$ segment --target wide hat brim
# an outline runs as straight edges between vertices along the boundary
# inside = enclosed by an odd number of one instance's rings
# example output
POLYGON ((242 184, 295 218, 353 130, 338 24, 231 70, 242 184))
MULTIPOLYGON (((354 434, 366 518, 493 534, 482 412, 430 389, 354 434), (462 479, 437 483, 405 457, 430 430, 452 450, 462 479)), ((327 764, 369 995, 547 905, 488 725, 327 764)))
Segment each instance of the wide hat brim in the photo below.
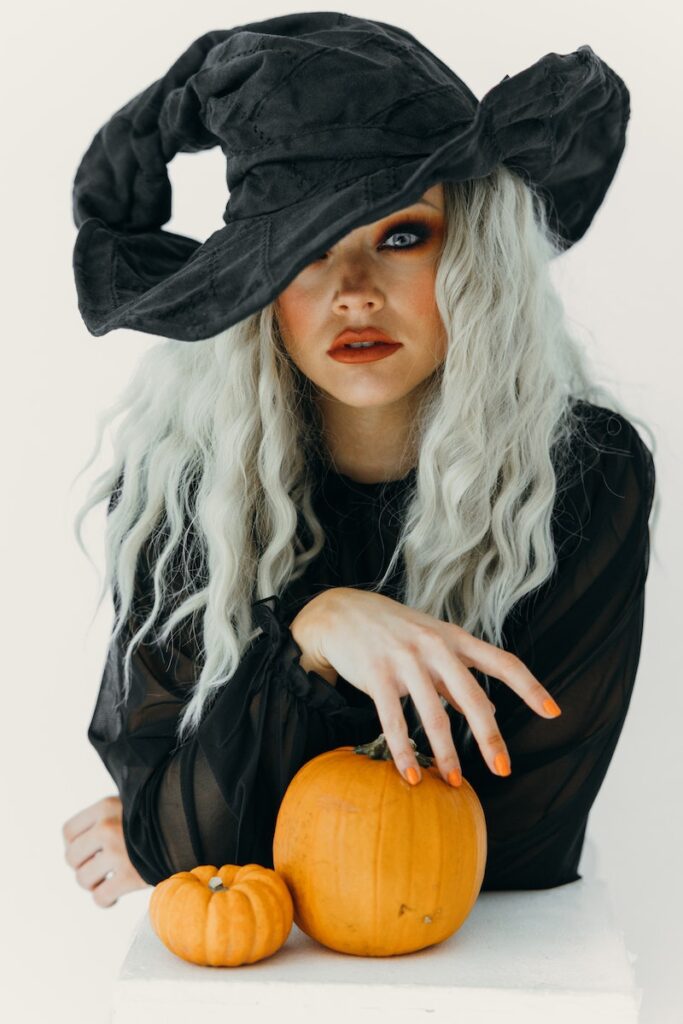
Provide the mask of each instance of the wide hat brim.
POLYGON ((79 310, 90 333, 98 337, 120 327, 191 342, 212 337, 268 305, 306 266, 353 229, 417 202, 429 187, 441 181, 460 181, 486 177, 501 163, 522 176, 544 200, 549 223, 565 251, 585 234, 613 179, 625 145, 626 127, 630 112, 629 93, 622 79, 586 44, 570 54, 549 53, 513 77, 507 76, 482 97, 471 120, 454 130, 451 139, 423 158, 394 161, 380 170, 269 213, 233 220, 228 200, 225 225, 202 242, 161 229, 132 233, 113 230, 101 217, 89 217, 81 224, 74 247, 73 262, 79 310))

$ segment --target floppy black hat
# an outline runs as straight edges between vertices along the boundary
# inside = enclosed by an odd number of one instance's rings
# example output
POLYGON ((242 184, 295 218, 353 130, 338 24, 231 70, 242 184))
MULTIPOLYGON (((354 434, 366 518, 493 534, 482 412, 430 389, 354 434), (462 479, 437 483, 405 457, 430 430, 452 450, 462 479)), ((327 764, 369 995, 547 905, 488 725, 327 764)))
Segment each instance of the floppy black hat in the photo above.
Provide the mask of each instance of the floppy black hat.
POLYGON ((78 166, 73 187, 73 213, 78 232, 72 256, 79 310, 90 333, 98 337, 120 327, 191 342, 211 337, 267 305, 311 262, 351 230, 415 203, 432 184, 485 177, 500 163, 519 173, 541 198, 564 252, 586 232, 612 181, 625 145, 630 95, 622 79, 586 44, 566 55, 552 52, 513 76, 507 75, 480 100, 447 65, 403 28, 337 12, 295 13, 207 33, 196 39, 163 76, 122 106, 97 132, 78 166), (166 167, 176 153, 201 151, 219 145, 226 157, 229 198, 223 215, 224 225, 203 242, 162 229, 171 216, 171 187, 166 167))

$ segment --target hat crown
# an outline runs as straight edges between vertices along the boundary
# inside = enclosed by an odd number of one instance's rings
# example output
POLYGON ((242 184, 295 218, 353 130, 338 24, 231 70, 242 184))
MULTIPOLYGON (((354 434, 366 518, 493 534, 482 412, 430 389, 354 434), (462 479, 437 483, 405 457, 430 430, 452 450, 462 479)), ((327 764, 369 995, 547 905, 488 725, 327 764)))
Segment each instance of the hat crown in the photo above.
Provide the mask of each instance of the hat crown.
POLYGON ((314 27, 323 15, 311 16, 313 28, 302 35, 245 30, 235 32, 210 50, 201 68, 166 100, 164 114, 168 122, 181 115, 188 91, 198 104, 197 113, 207 132, 223 150, 227 160, 226 180, 231 195, 224 216, 225 221, 272 212, 355 178, 429 154, 452 135, 453 129, 473 119, 479 102, 459 77, 412 37, 408 43, 394 28, 343 15, 348 25, 329 27, 327 16, 319 27, 314 27))

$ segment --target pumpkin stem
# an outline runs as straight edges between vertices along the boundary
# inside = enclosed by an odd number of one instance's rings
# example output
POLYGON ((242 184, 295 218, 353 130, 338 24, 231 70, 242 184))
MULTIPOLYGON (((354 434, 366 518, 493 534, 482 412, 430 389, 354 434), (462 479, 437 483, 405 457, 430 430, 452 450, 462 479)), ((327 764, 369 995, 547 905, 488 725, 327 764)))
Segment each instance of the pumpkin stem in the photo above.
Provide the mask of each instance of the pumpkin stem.
MULTIPOLYGON (((394 760, 383 732, 376 739, 368 743, 356 746, 353 753, 360 754, 364 754, 373 759, 394 760)), ((416 759, 421 767, 432 767, 433 759, 417 750, 416 742, 410 737, 409 738, 414 750, 416 759)))
POLYGON ((210 889, 214 891, 226 891, 226 889, 222 882, 221 878, 218 876, 214 876, 209 880, 208 884, 210 889))

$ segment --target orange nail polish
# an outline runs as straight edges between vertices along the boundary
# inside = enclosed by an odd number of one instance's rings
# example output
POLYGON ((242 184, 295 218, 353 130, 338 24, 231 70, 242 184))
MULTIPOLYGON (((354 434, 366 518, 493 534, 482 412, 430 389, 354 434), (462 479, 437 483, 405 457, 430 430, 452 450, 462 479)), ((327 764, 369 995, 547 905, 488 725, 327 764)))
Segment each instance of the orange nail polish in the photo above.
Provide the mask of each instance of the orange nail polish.
POLYGON ((551 697, 545 699, 543 703, 543 707, 546 712, 554 717, 561 715, 561 710, 557 704, 551 697))
POLYGON ((417 769, 413 766, 410 766, 406 772, 408 779, 411 785, 416 785, 419 781, 419 777, 417 769))
POLYGON ((506 776, 512 773, 509 760, 505 753, 499 751, 494 760, 494 765, 499 775, 506 776))
POLYGON ((448 775, 448 780, 449 784, 455 787, 459 787, 462 782, 462 775, 457 769, 453 769, 448 775))

